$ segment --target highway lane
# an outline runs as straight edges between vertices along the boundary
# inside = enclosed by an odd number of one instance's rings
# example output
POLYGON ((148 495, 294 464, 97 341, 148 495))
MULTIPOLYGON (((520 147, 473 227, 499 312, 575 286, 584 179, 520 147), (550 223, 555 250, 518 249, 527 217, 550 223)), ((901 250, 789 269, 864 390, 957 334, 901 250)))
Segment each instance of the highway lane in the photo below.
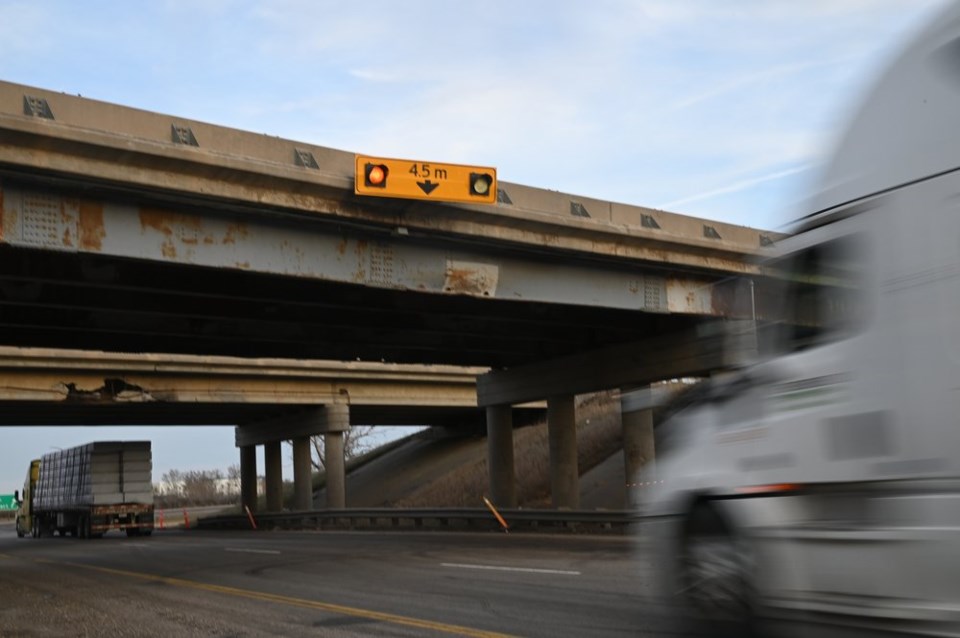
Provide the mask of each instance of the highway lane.
POLYGON ((147 539, 108 535, 102 540, 82 541, 69 538, 17 539, 10 526, 0 526, 0 636, 196 636, 321 636, 661 636, 678 635, 667 608, 646 598, 653 590, 641 540, 616 537, 420 532, 159 532, 147 539))

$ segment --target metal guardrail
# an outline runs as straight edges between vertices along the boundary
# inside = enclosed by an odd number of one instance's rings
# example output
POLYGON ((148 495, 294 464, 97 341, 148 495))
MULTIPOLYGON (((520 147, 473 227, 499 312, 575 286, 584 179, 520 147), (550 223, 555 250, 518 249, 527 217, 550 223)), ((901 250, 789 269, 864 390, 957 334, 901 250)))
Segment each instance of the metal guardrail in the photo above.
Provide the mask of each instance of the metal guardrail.
MULTIPOLYGON (((310 530, 318 529, 381 530, 452 530, 475 531, 498 530, 502 528, 490 510, 482 508, 445 508, 423 509, 366 508, 253 514, 257 529, 310 530)), ((510 531, 525 531, 624 534, 630 525, 637 521, 636 515, 628 511, 538 510, 524 509, 507 509, 498 511, 508 524, 510 531)), ((217 530, 234 529, 251 529, 253 525, 245 514, 202 518, 197 523, 196 528, 217 530)))

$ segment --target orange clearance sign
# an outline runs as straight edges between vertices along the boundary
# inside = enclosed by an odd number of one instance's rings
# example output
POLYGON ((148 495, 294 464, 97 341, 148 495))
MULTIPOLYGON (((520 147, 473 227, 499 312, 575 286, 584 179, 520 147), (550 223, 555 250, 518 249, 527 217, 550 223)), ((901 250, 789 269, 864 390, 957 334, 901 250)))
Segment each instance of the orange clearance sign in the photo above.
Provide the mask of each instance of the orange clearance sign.
POLYGON ((355 193, 360 195, 454 202, 495 204, 497 200, 497 187, 496 168, 410 160, 394 159, 355 155, 355 193))

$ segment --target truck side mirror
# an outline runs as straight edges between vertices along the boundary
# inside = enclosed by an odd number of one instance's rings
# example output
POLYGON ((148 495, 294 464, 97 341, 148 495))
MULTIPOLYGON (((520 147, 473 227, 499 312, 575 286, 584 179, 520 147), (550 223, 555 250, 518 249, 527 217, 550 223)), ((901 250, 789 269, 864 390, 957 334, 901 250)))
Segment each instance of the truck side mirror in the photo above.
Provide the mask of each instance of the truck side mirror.
POLYGON ((19 507, 22 501, 21 500, 19 494, 19 490, 15 490, 14 499, 19 507))

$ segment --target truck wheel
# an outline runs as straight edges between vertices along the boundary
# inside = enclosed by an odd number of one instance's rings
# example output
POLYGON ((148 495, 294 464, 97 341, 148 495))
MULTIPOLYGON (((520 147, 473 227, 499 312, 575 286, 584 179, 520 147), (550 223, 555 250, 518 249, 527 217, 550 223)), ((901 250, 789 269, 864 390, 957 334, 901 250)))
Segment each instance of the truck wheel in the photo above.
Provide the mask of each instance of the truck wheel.
POLYGON ((25 532, 22 528, 21 521, 18 517, 16 520, 15 527, 16 525, 16 531, 18 538, 22 538, 25 536, 25 532))
POLYGON ((753 562, 751 554, 724 517, 712 504, 702 503, 695 506, 688 516, 680 550, 678 570, 681 591, 701 625, 710 627, 712 635, 749 636, 753 630, 753 562))

